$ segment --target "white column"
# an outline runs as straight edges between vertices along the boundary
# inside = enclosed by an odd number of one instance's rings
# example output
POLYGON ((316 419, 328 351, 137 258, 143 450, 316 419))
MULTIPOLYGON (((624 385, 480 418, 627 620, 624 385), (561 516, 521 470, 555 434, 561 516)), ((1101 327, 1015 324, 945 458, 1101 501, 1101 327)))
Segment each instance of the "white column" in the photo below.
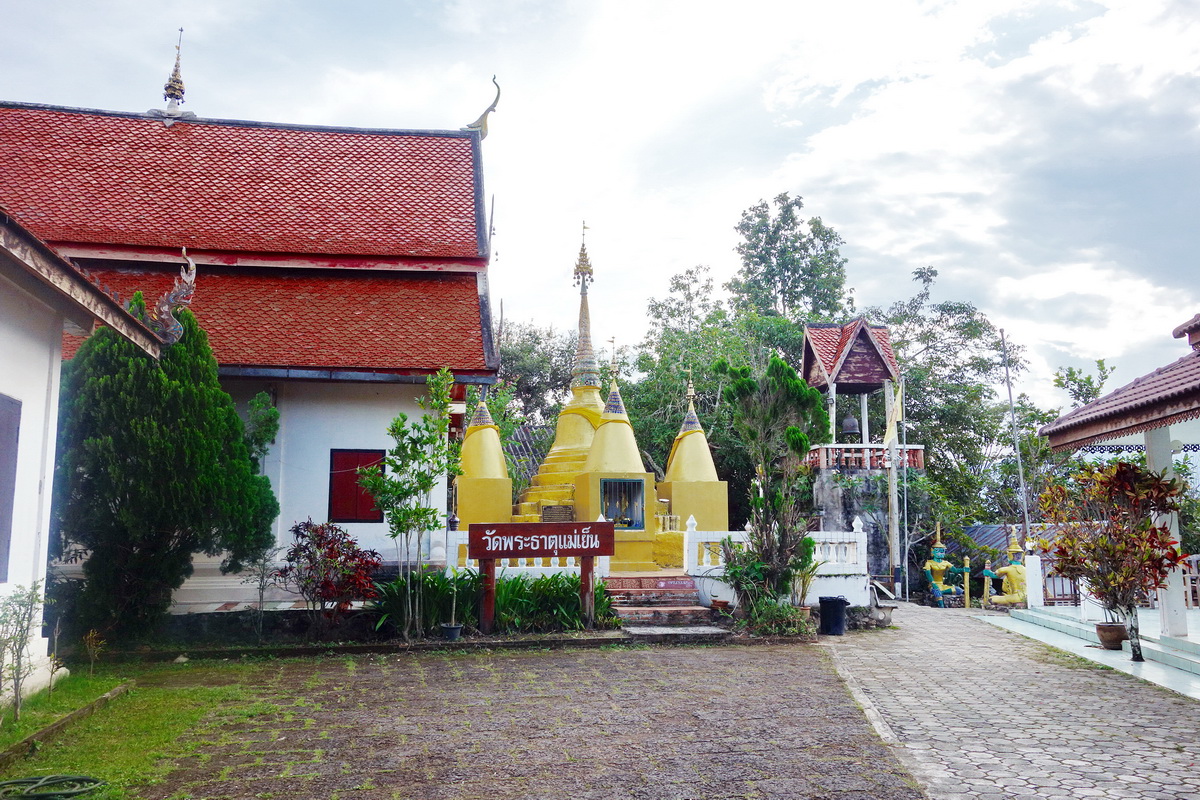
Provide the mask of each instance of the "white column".
POLYGON ((1078 581, 1078 587, 1080 594, 1080 619, 1084 622, 1099 622, 1106 621, 1106 618, 1103 605, 1093 598, 1089 593, 1089 587, 1085 578, 1078 581))
POLYGON ((861 441, 864 447, 870 442, 869 426, 868 419, 868 394, 864 393, 859 395, 860 399, 860 421, 861 441))
POLYGON ((836 383, 831 381, 829 384, 827 400, 829 412, 830 434, 830 444, 836 443, 837 415, 836 407, 837 389, 836 383))
MULTIPOLYGON (((1176 637, 1187 637, 1188 631, 1184 598, 1184 577, 1180 568, 1174 568, 1169 576, 1166 589, 1159 589, 1158 598, 1161 632, 1165 635, 1176 637)), ((1163 427, 1149 430, 1144 433, 1147 467, 1156 472, 1161 472, 1168 478, 1173 476, 1172 457, 1169 427, 1163 427)), ((1172 538, 1179 540, 1179 522, 1177 513, 1171 513, 1165 521, 1170 530, 1172 538)))
POLYGON ((1029 608, 1039 608, 1044 606, 1044 593, 1042 563, 1040 556, 1030 553, 1025 556, 1024 562, 1026 573, 1027 604, 1029 608))
MULTIPOLYGON (((892 573, 893 591, 898 597, 901 593, 899 574, 901 563, 899 540, 899 511, 897 477, 897 441, 895 437, 888 440, 888 531, 889 567, 892 573)), ((885 413, 888 418, 892 418, 895 399, 892 381, 884 381, 885 413)), ((885 437, 888 435, 885 429, 885 437)))

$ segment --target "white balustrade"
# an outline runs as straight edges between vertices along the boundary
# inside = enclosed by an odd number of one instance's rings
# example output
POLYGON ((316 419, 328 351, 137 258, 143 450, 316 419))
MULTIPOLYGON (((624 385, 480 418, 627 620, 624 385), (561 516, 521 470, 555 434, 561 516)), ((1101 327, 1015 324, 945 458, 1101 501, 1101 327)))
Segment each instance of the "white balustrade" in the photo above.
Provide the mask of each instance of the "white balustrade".
MULTIPOLYGON (((808 534, 815 541, 814 558, 822 563, 809 593, 809 602, 820 596, 843 596, 853 605, 869 605, 869 598, 866 535, 862 519, 855 517, 852 531, 819 531, 808 534)), ((702 597, 706 588, 717 599, 732 599, 732 592, 720 581, 724 573, 724 562, 720 543, 727 538, 736 544, 745 544, 748 540, 746 531, 697 531, 694 517, 688 519, 684 539, 684 568, 687 573, 697 579, 709 579, 713 585, 702 587, 702 597)))

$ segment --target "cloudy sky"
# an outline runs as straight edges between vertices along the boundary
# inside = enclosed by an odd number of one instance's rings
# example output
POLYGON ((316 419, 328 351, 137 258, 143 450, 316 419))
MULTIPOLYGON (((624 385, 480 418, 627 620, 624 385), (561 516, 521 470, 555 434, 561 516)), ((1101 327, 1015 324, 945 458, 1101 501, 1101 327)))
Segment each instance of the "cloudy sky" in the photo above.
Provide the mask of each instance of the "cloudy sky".
POLYGON ((570 276, 584 219, 597 278, 591 295, 596 339, 631 344, 642 338, 647 297, 664 296, 670 276, 696 264, 709 265, 720 284, 737 270, 735 225, 742 209, 784 191, 804 196, 807 208, 844 236, 850 281, 860 305, 884 304, 912 295, 911 270, 929 264, 940 271, 934 299, 970 300, 1028 349, 1032 367, 1018 387, 1048 405, 1065 402, 1049 384, 1054 368, 1105 358, 1117 367, 1111 389, 1185 353, 1169 332, 1200 309, 1200 0, 1107 2, 914 2, 910 0, 747 2, 457 0, 452 2, 251 0, 0 1, 0 99, 133 111, 162 107, 161 88, 173 63, 176 28, 184 27, 185 110, 207 117, 371 127, 457 129, 472 121, 492 101, 494 73, 504 90, 484 147, 486 189, 496 205, 492 292, 508 318, 572 327, 575 305, 570 276))

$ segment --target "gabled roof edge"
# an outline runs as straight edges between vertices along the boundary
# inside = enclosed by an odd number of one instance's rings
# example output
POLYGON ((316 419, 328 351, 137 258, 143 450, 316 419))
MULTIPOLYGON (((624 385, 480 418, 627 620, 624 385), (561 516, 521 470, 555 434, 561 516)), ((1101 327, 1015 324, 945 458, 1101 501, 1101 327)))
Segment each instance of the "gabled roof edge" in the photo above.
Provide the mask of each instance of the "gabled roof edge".
POLYGON ((207 118, 191 116, 167 117, 155 112, 125 112, 90 108, 59 106, 45 104, 0 100, 0 108, 36 110, 154 121, 170 119, 179 124, 217 125, 249 128, 274 129, 369 135, 422 136, 464 139, 474 138, 478 143, 478 131, 431 129, 403 129, 350 127, 217 118, 207 118))
POLYGON ((124 307, 89 280, 71 264, 59 256, 45 244, 0 208, 0 250, 9 254, 15 262, 39 283, 65 299, 87 319, 97 321, 111 328, 152 357, 160 357, 162 343, 146 325, 128 312, 124 307))

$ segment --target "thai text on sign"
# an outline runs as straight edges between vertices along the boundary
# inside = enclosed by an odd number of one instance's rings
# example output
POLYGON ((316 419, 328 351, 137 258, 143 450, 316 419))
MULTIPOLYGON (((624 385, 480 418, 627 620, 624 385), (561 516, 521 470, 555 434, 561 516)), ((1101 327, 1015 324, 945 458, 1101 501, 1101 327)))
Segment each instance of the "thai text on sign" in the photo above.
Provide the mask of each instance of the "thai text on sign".
POLYGON ((611 556, 614 552, 614 523, 606 522, 572 523, 504 523, 492 524, 474 523, 469 526, 468 557, 472 559, 539 558, 560 557, 611 556))

